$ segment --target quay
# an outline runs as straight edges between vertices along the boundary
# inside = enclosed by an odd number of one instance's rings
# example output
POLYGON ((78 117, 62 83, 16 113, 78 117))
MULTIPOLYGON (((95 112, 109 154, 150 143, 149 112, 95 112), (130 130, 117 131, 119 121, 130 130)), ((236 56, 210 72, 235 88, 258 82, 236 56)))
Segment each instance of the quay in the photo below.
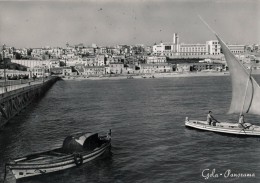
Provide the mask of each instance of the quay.
POLYGON ((6 83, 2 82, 0 82, 0 128, 4 126, 8 121, 16 115, 17 115, 27 106, 33 101, 43 95, 59 78, 60 77, 50 77, 48 78, 32 80, 23 80, 7 81, 6 83))

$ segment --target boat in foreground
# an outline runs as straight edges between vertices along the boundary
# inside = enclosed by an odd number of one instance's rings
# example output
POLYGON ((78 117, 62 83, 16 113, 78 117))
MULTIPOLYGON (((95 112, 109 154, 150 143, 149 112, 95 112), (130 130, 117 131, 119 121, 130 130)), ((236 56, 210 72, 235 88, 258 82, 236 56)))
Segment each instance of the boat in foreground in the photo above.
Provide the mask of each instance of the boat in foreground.
POLYGON ((192 128, 206 131, 210 131, 219 133, 236 135, 245 136, 260 136, 260 126, 254 125, 253 125, 250 123, 244 123, 242 127, 242 125, 238 123, 222 122, 213 122, 212 125, 209 125, 207 121, 193 120, 189 120, 187 117, 185 121, 185 126, 188 127, 192 128))
POLYGON ((111 129, 108 134, 104 136, 99 136, 98 133, 77 133, 66 137, 61 148, 56 149, 49 151, 41 153, 34 154, 12 160, 5 165, 11 170, 16 179, 50 173, 74 167, 79 166, 96 158, 102 155, 105 151, 110 150, 111 144, 111 129))

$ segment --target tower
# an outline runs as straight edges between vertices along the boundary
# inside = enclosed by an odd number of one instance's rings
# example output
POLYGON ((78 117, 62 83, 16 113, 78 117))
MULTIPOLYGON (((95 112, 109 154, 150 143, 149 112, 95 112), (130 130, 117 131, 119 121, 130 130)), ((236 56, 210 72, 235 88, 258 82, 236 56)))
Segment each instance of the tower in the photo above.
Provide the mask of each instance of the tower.
POLYGON ((177 33, 174 33, 173 36, 173 44, 178 45, 179 43, 179 37, 177 33))

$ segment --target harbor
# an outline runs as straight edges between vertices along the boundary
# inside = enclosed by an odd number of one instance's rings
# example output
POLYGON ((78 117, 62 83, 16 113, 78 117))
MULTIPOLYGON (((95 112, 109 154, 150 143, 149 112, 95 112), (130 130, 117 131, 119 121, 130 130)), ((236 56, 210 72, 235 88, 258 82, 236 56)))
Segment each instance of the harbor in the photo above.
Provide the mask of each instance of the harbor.
POLYGON ((0 151, 0 183, 169 183, 198 183, 202 182, 255 183, 260 182, 260 142, 260 42, 258 20, 260 9, 260 1, 251 0, 209 1, 201 0, 119 1, 115 0, 97 1, 86 0, 62 1, 58 0, 50 1, 34 0, 36 1, 0 1, 0 151))

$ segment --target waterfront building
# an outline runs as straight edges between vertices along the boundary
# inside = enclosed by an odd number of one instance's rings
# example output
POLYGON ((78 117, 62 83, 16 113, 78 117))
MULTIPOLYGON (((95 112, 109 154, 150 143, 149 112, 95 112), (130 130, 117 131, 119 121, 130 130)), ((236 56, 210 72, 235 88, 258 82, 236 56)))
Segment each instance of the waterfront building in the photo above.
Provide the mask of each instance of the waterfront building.
POLYGON ((178 72, 182 72, 199 71, 209 71, 207 70, 216 71, 221 71, 226 70, 225 64, 219 63, 183 63, 181 64, 177 64, 176 67, 176 71, 178 72))
POLYGON ((225 65, 220 63, 195 63, 193 64, 192 65, 192 69, 190 70, 195 71, 203 71, 208 70, 221 71, 225 69, 225 65))
MULTIPOLYGON (((22 75, 26 75, 30 77, 30 72, 28 71, 22 71, 18 70, 6 69, 5 72, 6 72, 6 76, 9 77, 17 76, 22 75)), ((4 69, 0 69, 0 77, 3 78, 4 78, 4 69)))
POLYGON ((124 69, 124 64, 122 63, 109 63, 110 71, 111 74, 122 74, 124 69))
POLYGON ((70 67, 63 67, 62 70, 62 75, 65 76, 71 76, 72 74, 72 68, 70 67))
POLYGON ((154 64, 140 64, 140 73, 168 73, 173 71, 173 68, 171 64, 165 63, 158 63, 154 64))
POLYGON ((190 69, 194 66, 193 65, 192 63, 180 63, 182 64, 177 64, 176 67, 176 71, 179 72, 189 72, 193 69, 190 69))
POLYGON ((106 74, 106 71, 105 66, 84 66, 83 68, 84 70, 84 74, 82 75, 91 76, 100 76, 106 74))
POLYGON ((79 75, 84 75, 84 65, 82 64, 76 64, 75 67, 76 72, 77 71, 79 75))
POLYGON ((54 68, 50 68, 50 71, 51 75, 61 75, 63 72, 63 67, 52 67, 54 68))
POLYGON ((44 77, 48 75, 47 73, 49 73, 49 69, 43 66, 36 66, 32 68, 26 68, 28 69, 26 70, 30 72, 30 75, 31 77, 35 76, 39 78, 40 77, 44 77))

